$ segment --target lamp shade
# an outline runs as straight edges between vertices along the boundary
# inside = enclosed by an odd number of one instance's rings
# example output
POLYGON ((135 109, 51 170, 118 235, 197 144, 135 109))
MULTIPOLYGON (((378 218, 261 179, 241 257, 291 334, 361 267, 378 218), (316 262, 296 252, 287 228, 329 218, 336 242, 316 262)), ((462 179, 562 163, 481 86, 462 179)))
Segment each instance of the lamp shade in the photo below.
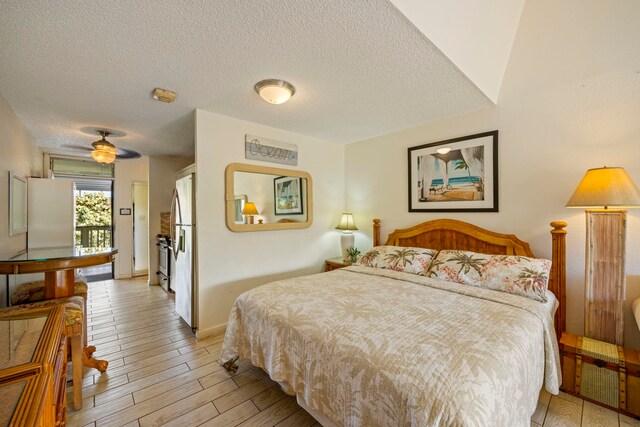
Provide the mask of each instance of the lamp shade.
POLYGON ((605 167, 601 168, 589 169, 584 176, 566 206, 573 208, 596 208, 600 207, 631 208, 640 207, 640 192, 623 168, 619 167, 605 167))
POLYGON ((254 87, 255 91, 259 94, 262 99, 272 104, 281 104, 289 100, 295 92, 295 88, 289 83, 285 81, 276 79, 268 79, 258 82, 254 87))
POLYGON ((246 202, 242 210, 242 215, 258 215, 258 212, 254 202, 246 202))
POLYGON ((355 226, 353 218, 352 213, 342 213, 342 217, 340 222, 336 229, 341 230, 357 230, 357 227, 355 226))

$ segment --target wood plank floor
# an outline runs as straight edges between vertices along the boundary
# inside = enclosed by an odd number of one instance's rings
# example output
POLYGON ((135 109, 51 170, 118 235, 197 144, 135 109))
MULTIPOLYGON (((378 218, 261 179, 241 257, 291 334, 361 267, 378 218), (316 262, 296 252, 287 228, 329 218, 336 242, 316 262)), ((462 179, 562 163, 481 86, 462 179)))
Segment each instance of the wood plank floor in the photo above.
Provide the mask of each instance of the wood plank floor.
MULTIPOLYGON (((88 307, 88 342, 97 346, 96 357, 109 360, 109 370, 104 374, 84 368, 83 409, 74 412, 72 405, 71 382, 68 389, 68 426, 94 426, 224 426, 271 426, 288 427, 320 426, 311 416, 298 406, 294 398, 284 394, 265 372, 246 363, 241 363, 238 373, 232 378, 217 364, 223 336, 219 335, 198 341, 175 313, 173 297, 157 286, 146 286, 146 278, 131 280, 111 280, 90 284, 88 307)), ((551 427, 556 426, 640 426, 638 421, 566 394, 554 396, 542 391, 531 425, 551 427)))

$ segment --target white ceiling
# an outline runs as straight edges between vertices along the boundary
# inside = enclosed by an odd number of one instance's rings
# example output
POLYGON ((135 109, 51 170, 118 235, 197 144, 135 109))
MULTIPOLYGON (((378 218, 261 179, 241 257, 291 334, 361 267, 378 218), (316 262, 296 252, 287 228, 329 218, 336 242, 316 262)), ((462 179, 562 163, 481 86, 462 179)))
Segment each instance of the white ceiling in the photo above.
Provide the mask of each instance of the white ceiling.
POLYGON ((438 1, 410 0, 390 0, 394 5, 469 78, 495 103, 497 103, 503 77, 505 72, 524 6, 525 0, 448 0, 444 2, 438 1))
POLYGON ((194 109, 199 108, 339 143, 356 141, 491 105, 491 101, 387 0, 353 1, 282 0, 264 1, 236 0, 211 1, 171 0, 143 1, 81 0, 53 1, 24 0, 0 3, 0 93, 5 97, 39 145, 49 151, 59 151, 66 146, 87 146, 99 137, 88 134, 87 128, 109 128, 127 135, 110 139, 114 144, 150 155, 188 155, 194 152, 194 109), (276 106, 263 102, 253 90, 254 83, 265 78, 282 78, 295 85, 297 92, 288 103, 276 106), (157 86, 178 92, 176 103, 166 105, 152 100, 151 91, 157 86))

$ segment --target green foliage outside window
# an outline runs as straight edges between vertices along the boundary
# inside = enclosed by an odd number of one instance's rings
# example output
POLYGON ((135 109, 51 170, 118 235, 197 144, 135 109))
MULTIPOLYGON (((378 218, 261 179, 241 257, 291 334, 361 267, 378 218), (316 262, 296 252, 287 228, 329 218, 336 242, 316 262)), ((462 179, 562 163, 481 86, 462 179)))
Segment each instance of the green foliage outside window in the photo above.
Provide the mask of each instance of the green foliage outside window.
POLYGON ((76 226, 75 241, 76 245, 81 245, 85 247, 106 247, 111 246, 111 199, 100 193, 87 193, 81 196, 77 194, 75 198, 76 207, 75 211, 76 215, 76 226))

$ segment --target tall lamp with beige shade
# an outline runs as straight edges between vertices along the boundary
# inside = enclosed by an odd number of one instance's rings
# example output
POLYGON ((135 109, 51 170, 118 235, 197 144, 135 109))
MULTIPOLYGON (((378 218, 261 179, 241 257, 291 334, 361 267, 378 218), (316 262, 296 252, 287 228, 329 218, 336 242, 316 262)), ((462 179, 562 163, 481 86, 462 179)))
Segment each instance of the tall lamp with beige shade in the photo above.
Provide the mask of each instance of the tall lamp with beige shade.
POLYGON ((626 295, 625 258, 626 209, 640 207, 640 192, 622 167, 604 167, 588 170, 566 206, 573 208, 585 208, 587 225, 586 230, 585 311, 585 336, 602 341, 623 345, 624 337, 624 321, 623 308, 626 295))

